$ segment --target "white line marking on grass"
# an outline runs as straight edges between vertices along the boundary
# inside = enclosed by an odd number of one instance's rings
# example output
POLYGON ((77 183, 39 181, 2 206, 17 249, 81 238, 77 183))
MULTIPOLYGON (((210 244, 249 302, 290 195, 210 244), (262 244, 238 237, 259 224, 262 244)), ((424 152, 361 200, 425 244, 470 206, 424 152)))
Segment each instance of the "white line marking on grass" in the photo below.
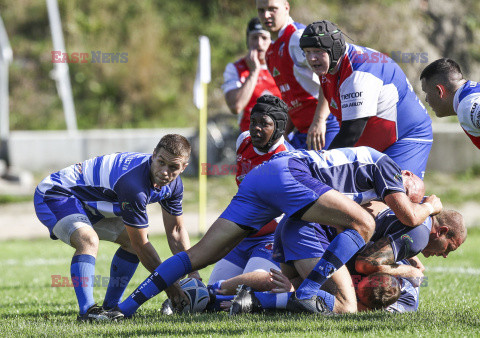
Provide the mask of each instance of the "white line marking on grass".
POLYGON ((38 259, 33 259, 25 261, 21 260, 13 259, 8 259, 0 262, 2 265, 17 266, 37 266, 52 265, 56 265, 65 263, 69 260, 63 259, 50 259, 36 258, 38 259))
POLYGON ((463 274, 476 275, 480 275, 480 269, 476 268, 472 268, 454 267, 434 267, 430 268, 427 268, 425 272, 428 274, 428 272, 439 272, 450 273, 463 274))

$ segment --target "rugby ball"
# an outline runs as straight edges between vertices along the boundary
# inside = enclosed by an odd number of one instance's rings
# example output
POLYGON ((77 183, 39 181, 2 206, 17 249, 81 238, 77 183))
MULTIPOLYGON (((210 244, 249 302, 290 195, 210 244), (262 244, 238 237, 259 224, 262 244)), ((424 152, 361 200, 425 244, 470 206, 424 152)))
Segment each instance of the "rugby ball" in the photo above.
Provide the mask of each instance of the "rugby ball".
POLYGON ((191 313, 202 312, 206 307, 209 301, 209 293, 207 287, 200 280, 193 278, 187 278, 180 281, 179 284, 182 289, 188 297, 190 301, 190 304, 184 307, 182 311, 184 313, 191 313))

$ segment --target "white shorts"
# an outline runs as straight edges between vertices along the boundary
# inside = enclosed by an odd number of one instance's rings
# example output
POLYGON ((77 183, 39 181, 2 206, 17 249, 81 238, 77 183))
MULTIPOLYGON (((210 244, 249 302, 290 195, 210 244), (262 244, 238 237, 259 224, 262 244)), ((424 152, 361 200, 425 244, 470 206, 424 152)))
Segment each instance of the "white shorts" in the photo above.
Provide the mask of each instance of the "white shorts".
POLYGON ((70 237, 77 229, 88 226, 93 228, 98 235, 99 239, 114 242, 125 229, 125 225, 120 217, 105 218, 92 225, 88 217, 82 214, 72 214, 61 219, 54 227, 52 231, 55 236, 65 243, 71 246, 70 237))

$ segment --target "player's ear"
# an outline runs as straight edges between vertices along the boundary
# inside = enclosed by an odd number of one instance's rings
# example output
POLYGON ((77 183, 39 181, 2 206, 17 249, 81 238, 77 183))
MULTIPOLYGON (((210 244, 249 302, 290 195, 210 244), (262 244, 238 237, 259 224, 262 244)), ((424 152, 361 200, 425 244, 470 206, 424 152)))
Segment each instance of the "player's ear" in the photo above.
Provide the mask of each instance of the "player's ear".
POLYGON ((437 230, 437 234, 440 236, 445 235, 448 233, 449 229, 447 226, 440 226, 437 230))
POLYGON ((438 95, 440 98, 444 98, 446 94, 446 89, 443 85, 439 84, 438 83, 435 87, 438 95))

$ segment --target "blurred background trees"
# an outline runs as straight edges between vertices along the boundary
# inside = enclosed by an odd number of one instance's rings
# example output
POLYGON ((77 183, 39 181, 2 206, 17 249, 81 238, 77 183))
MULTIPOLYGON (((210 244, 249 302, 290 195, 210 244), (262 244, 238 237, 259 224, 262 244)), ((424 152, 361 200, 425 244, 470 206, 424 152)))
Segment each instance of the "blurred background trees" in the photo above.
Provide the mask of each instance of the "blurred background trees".
MULTIPOLYGON (((67 53, 90 53, 89 63, 73 63, 69 65, 79 129, 109 128, 176 127, 193 126, 197 124, 197 111, 192 102, 192 89, 196 69, 199 35, 207 35, 210 39, 212 54, 212 82, 209 87, 209 115, 228 114, 221 89, 225 65, 245 53, 245 25, 256 12, 254 0, 245 1, 231 0, 120 1, 114 0, 59 0, 67 53), (107 53, 128 53, 128 63, 91 63, 91 51, 107 53)), ((393 56, 404 70, 421 98, 418 75, 426 64, 442 56, 452 57, 460 62, 468 78, 480 81, 480 18, 475 14, 480 13, 480 2, 475 0, 432 0, 323 0, 291 0, 291 14, 294 19, 305 24, 321 19, 335 21, 355 43, 371 47, 393 56), (428 61, 421 58, 407 62, 400 55, 413 55, 426 53, 428 61)), ((65 129, 61 103, 50 75, 52 68, 52 44, 45 1, 35 0, 0 0, 0 12, 8 32, 14 55, 10 78, 11 130, 65 129)))

